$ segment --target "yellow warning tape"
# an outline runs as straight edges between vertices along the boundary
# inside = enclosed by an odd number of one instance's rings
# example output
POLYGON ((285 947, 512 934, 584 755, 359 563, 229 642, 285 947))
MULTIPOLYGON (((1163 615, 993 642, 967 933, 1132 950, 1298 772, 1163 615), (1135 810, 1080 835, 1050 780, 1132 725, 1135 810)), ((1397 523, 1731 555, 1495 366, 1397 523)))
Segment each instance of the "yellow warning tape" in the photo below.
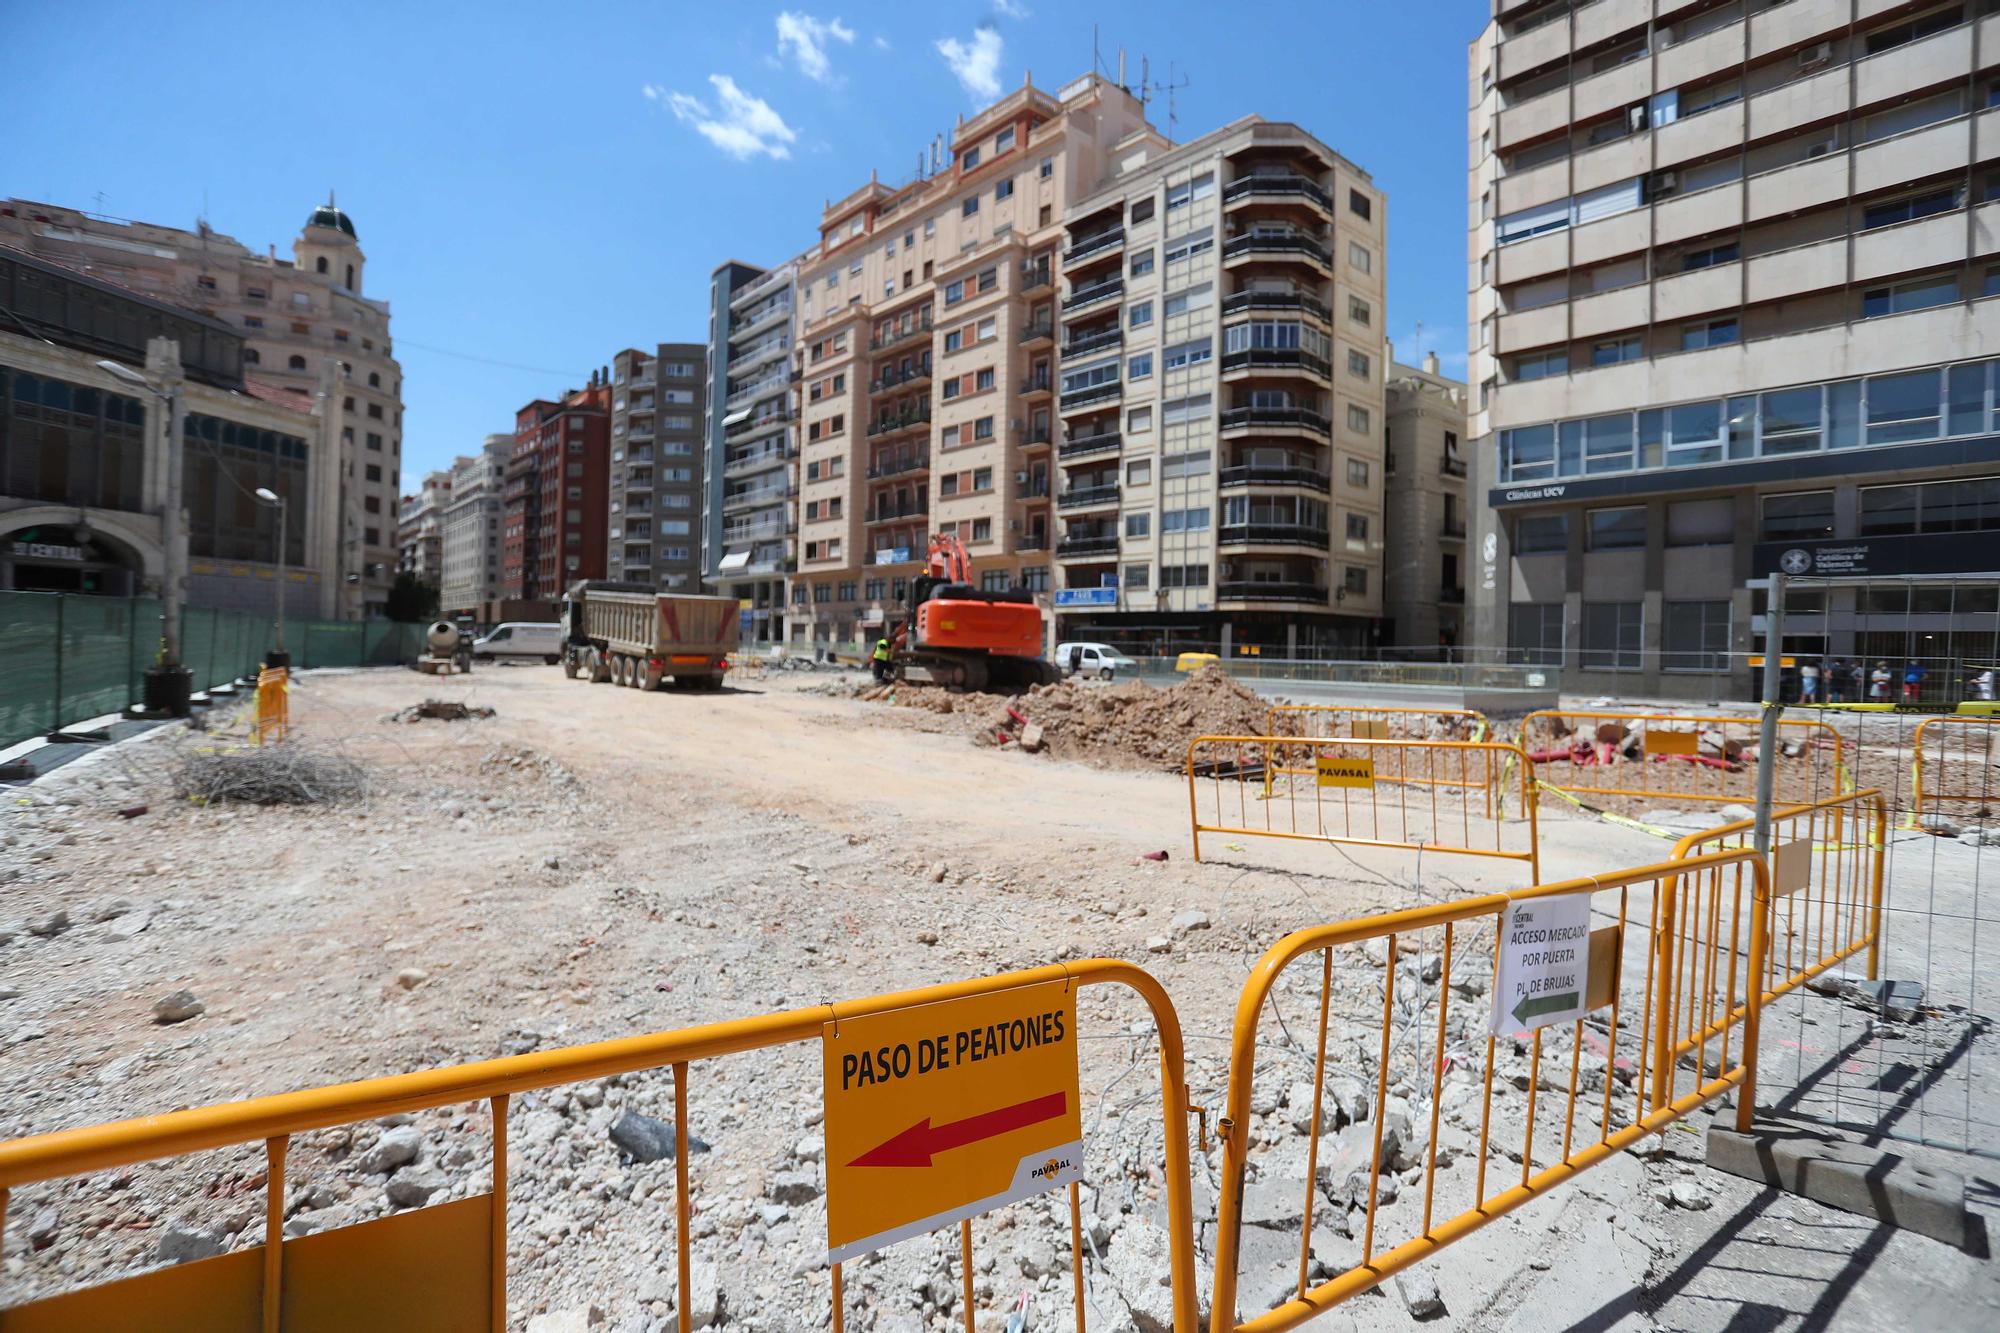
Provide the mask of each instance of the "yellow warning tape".
POLYGON ((1554 795, 1583 811, 1603 820, 1671 841, 1677 841, 1684 835, 1587 804, 1569 792, 1537 778, 1535 785, 1540 790, 1554 795))

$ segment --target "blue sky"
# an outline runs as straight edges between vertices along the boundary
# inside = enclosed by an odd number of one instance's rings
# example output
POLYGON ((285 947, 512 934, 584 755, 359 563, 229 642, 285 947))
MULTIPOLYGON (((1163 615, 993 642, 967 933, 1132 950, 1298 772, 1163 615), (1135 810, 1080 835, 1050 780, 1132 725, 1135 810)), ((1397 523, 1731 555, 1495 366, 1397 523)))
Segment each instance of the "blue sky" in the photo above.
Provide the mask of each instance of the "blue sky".
POLYGON ((209 0, 166 22, 157 4, 13 0, 5 9, 11 83, 0 151, 0 192, 185 227, 198 216, 255 249, 275 241, 281 254, 330 186, 354 219, 368 260, 367 293, 388 299, 405 380, 405 479, 508 428, 519 404, 578 382, 622 347, 705 337, 708 274, 722 258, 774 262, 810 244, 821 205, 879 172, 902 181, 931 137, 1029 72, 1050 90, 1091 68, 1093 24, 1107 70, 1123 45, 1132 82, 1147 55, 1154 80, 1186 80, 1174 96, 1181 139, 1251 112, 1300 122, 1373 174, 1390 196, 1389 328, 1408 360, 1416 329, 1462 373, 1464 342, 1465 47, 1487 17, 1487 0, 1323 0, 1243 6, 1163 0, 1088 4, 1070 0, 748 3, 374 3, 302 7, 209 0))

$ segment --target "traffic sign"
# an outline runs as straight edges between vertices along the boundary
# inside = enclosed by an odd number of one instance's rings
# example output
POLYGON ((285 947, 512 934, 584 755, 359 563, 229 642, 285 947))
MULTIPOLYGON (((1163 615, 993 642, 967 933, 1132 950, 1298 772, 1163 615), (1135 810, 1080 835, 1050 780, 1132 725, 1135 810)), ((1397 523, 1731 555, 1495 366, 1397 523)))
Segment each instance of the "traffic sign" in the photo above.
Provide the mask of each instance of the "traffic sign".
POLYGON ((1334 787, 1370 789, 1374 786, 1373 757, 1347 758, 1319 754, 1315 764, 1318 787, 1334 787))
POLYGON ((1074 986, 1060 980, 826 1023, 822 1033, 828 1262, 840 1262, 1082 1178, 1074 986))
POLYGON ((1509 902, 1500 920, 1501 941, 1490 1016, 1490 1033, 1503 1036, 1577 1018, 1594 1006, 1588 1003, 1590 987, 1590 893, 1579 893, 1509 902))

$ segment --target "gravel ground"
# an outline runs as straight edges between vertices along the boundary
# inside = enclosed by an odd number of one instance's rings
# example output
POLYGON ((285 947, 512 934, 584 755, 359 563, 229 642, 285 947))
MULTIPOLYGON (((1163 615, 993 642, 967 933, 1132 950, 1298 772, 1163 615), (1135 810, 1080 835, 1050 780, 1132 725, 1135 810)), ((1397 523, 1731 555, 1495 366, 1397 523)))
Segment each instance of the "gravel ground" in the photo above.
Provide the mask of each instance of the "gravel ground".
MULTIPOLYGON (((1192 1101, 1221 1105, 1231 1013, 1250 963, 1287 929, 1521 881, 1514 865, 1432 857, 1417 881, 1408 853, 1263 843, 1186 859, 1186 787, 1170 777, 973 746, 925 713, 821 693, 812 675, 777 675, 717 694, 638 696, 534 666, 436 680, 401 672, 307 673, 295 685, 292 743, 352 759, 368 774, 367 795, 337 806, 195 808, 169 794, 183 758, 241 738, 164 728, 15 792, 0 857, 0 1137, 805 1005, 1086 956, 1135 959, 1166 983, 1187 1032, 1192 1101), (393 722, 390 715, 430 696, 496 709, 489 720, 393 722)), ((638 1333, 673 1326, 673 1168, 646 1141, 673 1114, 670 1077, 652 1071, 517 1097, 510 1116, 510 1278, 515 1327, 638 1333)), ((817 1052, 803 1045, 694 1066, 690 1115, 696 1323, 782 1330, 827 1325, 817 1052)), ((1595 1255, 1606 1209, 1626 1216, 1644 1327, 1724 1327, 1657 1283, 1716 1241, 1707 1202, 1735 1196, 1682 1155, 1624 1159, 1487 1230, 1435 1268, 1437 1308, 1421 1276, 1353 1302, 1316 1327, 1523 1326, 1559 1295, 1544 1260, 1595 1255)), ((263 1154, 248 1147, 16 1190, 0 1255, 0 1304, 259 1242, 263 1154)), ((1166 1309, 1157 1047, 1142 1005, 1106 986, 1082 995, 1091 1327, 1158 1329, 1166 1309)), ((294 1236, 482 1192, 491 1174, 489 1115, 471 1105, 303 1135, 291 1150, 286 1229, 294 1236)), ((1245 1312, 1284 1295, 1297 1267, 1279 1203, 1305 1187, 1311 1002, 1303 988, 1264 1023, 1253 1143, 1264 1222, 1246 1217, 1245 1312)), ((1068 1211, 1052 1196, 976 1223, 978 1326, 997 1330, 1025 1292, 1034 1329, 1070 1326, 1068 1211)), ((961 1327, 956 1237, 947 1232, 848 1266, 849 1328, 911 1330, 961 1327)), ((1362 1214, 1324 1162, 1372 1139, 1365 1100, 1326 1118, 1314 1268, 1328 1273, 1356 1259, 1362 1214)), ((1339 1068, 1368 1079, 1384 959, 1356 949, 1338 956, 1332 1034, 1339 1068)), ((1659 858, 1659 842, 1545 808, 1545 878, 1659 858)), ((1409 1226, 1417 1204, 1408 1167, 1428 1139, 1428 1109, 1399 1078, 1384 1121, 1406 1187, 1382 1225, 1409 1226)), ((1444 1098, 1437 1145, 1460 1189, 1473 1154, 1461 1093, 1444 1098)), ((1536 1078, 1514 1050, 1497 1111, 1525 1127, 1522 1092, 1536 1078)), ((1214 1154, 1196 1161, 1196 1219, 1213 1218, 1214 1154)), ((1888 1252, 1865 1226, 1836 1253, 1888 1252)), ((1788 1199, 1783 1216, 1855 1221, 1788 1199)), ((1849 1283, 1879 1300, 1890 1273, 1849 1283)), ((1576 1279, 1602 1301, 1602 1273, 1576 1279)))

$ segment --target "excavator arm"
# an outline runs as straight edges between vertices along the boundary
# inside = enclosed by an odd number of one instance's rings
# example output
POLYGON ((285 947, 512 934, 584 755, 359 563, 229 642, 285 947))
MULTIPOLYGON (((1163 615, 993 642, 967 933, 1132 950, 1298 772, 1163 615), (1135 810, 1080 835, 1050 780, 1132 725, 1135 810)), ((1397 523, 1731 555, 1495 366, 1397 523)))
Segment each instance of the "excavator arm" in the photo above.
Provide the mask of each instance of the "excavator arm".
POLYGON ((955 533, 936 533, 929 538, 928 569, 931 576, 950 583, 969 584, 972 578, 971 560, 962 543, 955 533))

